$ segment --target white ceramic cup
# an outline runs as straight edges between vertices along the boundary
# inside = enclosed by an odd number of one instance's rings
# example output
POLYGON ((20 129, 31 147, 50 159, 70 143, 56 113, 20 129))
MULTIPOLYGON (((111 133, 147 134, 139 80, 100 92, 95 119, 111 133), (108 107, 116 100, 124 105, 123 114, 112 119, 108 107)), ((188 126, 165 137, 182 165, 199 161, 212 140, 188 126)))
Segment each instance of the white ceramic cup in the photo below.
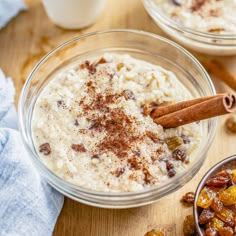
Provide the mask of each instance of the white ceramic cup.
POLYGON ((78 29, 86 27, 92 24, 93 24, 103 11, 105 3, 105 0, 42 0, 44 6, 49 18, 57 25, 68 29, 78 29))

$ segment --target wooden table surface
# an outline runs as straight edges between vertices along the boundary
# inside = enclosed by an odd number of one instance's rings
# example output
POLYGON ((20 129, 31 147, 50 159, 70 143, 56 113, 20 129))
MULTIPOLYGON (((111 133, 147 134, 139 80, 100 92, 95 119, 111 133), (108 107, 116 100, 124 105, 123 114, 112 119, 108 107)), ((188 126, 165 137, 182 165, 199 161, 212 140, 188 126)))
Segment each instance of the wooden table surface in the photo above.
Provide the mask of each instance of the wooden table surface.
MULTIPOLYGON (((70 236, 74 235, 89 236, 142 236, 149 230, 153 228, 160 228, 164 229, 165 235, 183 235, 182 231, 183 221, 185 216, 192 213, 192 208, 183 206, 180 202, 182 195, 189 191, 194 191, 199 181, 208 168, 224 158, 236 153, 236 135, 228 132, 225 128, 224 123, 227 117, 227 115, 220 118, 216 136, 211 147, 204 165, 193 179, 178 191, 151 205, 137 208, 119 210, 105 209, 101 209, 81 204, 67 198, 65 198, 65 203, 54 230, 54 236, 70 236)), ((29 72, 40 58, 51 49, 65 41, 81 34, 99 30, 103 30, 117 28, 125 28, 140 29, 162 35, 167 37, 155 24, 146 12, 140 0, 107 0, 106 4, 106 8, 101 16, 94 25, 85 29, 70 31, 62 29, 54 25, 48 18, 40 1, 36 0, 27 0, 28 10, 21 13, 7 25, 4 29, 0 30, 0 68, 9 76, 13 78, 16 89, 16 105, 23 85, 29 72)), ((229 70, 232 75, 236 74, 236 57, 211 57, 193 53, 196 57, 202 60, 212 58, 218 60, 229 70)), ((211 77, 218 93, 232 90, 220 80, 211 75, 211 77)))

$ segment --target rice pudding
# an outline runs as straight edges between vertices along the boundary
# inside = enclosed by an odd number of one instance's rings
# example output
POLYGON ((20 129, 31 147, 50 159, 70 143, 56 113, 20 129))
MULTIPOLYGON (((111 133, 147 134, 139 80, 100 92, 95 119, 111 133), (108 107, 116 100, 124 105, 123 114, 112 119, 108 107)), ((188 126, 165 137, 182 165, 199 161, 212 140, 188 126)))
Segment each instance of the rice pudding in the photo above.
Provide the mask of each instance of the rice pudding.
POLYGON ((32 133, 35 149, 46 166, 63 179, 81 187, 88 189, 106 192, 122 192, 137 191, 160 185, 182 172, 187 168, 200 144, 201 136, 201 131, 199 123, 193 123, 178 128, 164 129, 161 125, 155 124, 149 114, 152 108, 193 98, 173 73, 159 66, 133 58, 129 55, 111 54, 105 54, 101 57, 83 60, 57 74, 43 89, 35 104, 32 119, 32 133))
MULTIPOLYGON (((186 27, 199 31, 220 34, 236 34, 236 0, 166 0, 161 2, 161 6, 162 10, 176 22, 186 27)), ((160 4, 160 0, 156 2, 160 4)))

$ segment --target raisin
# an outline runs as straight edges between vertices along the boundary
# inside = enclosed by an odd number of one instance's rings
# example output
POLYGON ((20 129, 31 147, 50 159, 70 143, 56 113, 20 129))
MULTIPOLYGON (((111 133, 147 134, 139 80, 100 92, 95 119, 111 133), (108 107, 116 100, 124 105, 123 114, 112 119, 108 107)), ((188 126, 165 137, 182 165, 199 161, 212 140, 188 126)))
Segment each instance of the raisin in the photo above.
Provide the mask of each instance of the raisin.
POLYGON ((150 183, 153 178, 148 169, 144 168, 143 167, 144 179, 145 183, 148 184, 150 183))
POLYGON ((235 214, 234 213, 234 212, 229 209, 225 207, 223 207, 223 209, 219 212, 216 213, 217 217, 221 219, 221 220, 225 222, 229 222, 229 221, 233 222, 235 214))
POLYGON ((233 183, 231 184, 235 183, 236 185, 236 169, 232 170, 232 181, 233 183))
POLYGON ((147 232, 144 236, 164 236, 164 234, 162 230, 160 230, 152 229, 152 230, 147 232))
POLYGON ((117 70, 120 71, 124 66, 124 64, 123 63, 119 63, 118 65, 117 63, 117 70))
POLYGON ((107 62, 105 58, 101 57, 97 63, 98 64, 103 64, 107 62))
POLYGON ((166 163, 166 167, 167 171, 168 171, 174 168, 174 165, 170 162, 167 161, 166 163))
POLYGON ((227 119, 225 123, 226 128, 230 131, 234 133, 236 133, 236 116, 231 116, 228 118, 227 119))
POLYGON ((213 219, 215 215, 214 210, 213 212, 210 208, 206 208, 205 210, 204 208, 199 216, 199 220, 198 218, 199 224, 205 224, 209 222, 213 219))
POLYGON ((183 225, 183 230, 184 236, 190 236, 195 235, 196 229, 194 221, 194 219, 193 215, 187 215, 184 220, 183 225))
POLYGON ((175 176, 176 172, 174 169, 174 165, 171 163, 167 161, 166 162, 166 167, 168 174, 169 177, 171 177, 175 176))
POLYGON ((134 94, 131 90, 127 89, 125 90, 120 94, 125 97, 126 100, 136 100, 136 99, 134 94))
POLYGON ((172 157, 177 160, 179 160, 183 162, 186 160, 186 153, 183 151, 179 149, 175 149, 172 154, 172 157))
POLYGON ((206 185, 209 186, 217 187, 221 188, 226 187, 229 182, 230 182, 232 178, 230 174, 225 172, 224 173, 216 175, 211 178, 207 181, 206 180, 206 185))
POLYGON ((99 155, 96 154, 92 156, 91 159, 99 159, 99 155))
POLYGON ((229 227, 234 228, 234 222, 233 221, 229 221, 224 223, 224 227, 229 227))
POLYGON ((219 199, 226 205, 231 205, 236 204, 236 186, 234 185, 232 186, 231 186, 223 191, 219 193, 219 199))
POLYGON ((181 135, 181 137, 183 141, 184 144, 189 144, 191 141, 190 137, 185 135, 181 135))
POLYGON ((75 119, 74 124, 76 126, 80 125, 79 124, 77 119, 75 119))
POLYGON ((206 228, 205 235, 206 236, 218 236, 218 233, 216 229, 212 228, 208 228, 207 230, 206 228))
POLYGON ((223 207, 223 203, 217 198, 214 198, 212 204, 211 203, 211 207, 215 212, 219 212, 222 211, 223 207))
POLYGON ((175 136, 170 138, 167 138, 165 141, 167 145, 170 150, 174 150, 175 149, 183 144, 183 141, 181 137, 175 136))
POLYGON ((211 228, 216 230, 217 231, 222 228, 223 228, 224 224, 224 222, 219 219, 215 217, 207 224, 207 228, 211 228))
POLYGON ((39 151, 40 152, 41 152, 45 155, 49 155, 51 152, 50 144, 49 143, 45 143, 41 145, 40 144, 39 151))
POLYGON ((92 75, 96 73, 96 64, 89 64, 91 63, 87 60, 82 64, 80 66, 81 69, 85 69, 86 68, 88 70, 89 74, 93 74, 92 75))
POLYGON ((59 100, 58 99, 57 104, 58 107, 65 106, 65 104, 64 100, 59 100))
POLYGON ((74 151, 79 152, 86 152, 87 151, 83 144, 72 144, 71 147, 74 151))
POLYGON ((198 197, 197 202, 197 206, 201 207, 202 208, 207 208, 212 204, 213 200, 213 195, 211 191, 205 187, 201 190, 201 191, 198 197))
POLYGON ((181 202, 189 204, 189 205, 193 205, 194 199, 194 192, 187 192, 183 197, 182 195, 181 202))
POLYGON ((176 173, 177 172, 173 169, 172 169, 168 171, 168 176, 170 177, 174 177, 176 173))
POLYGON ((126 168, 117 168, 115 172, 115 176, 118 177, 119 177, 124 173, 125 169, 126 168))
POLYGON ((219 235, 222 236, 233 236, 234 233, 232 228, 230 227, 223 227, 223 228, 219 230, 219 235))
POLYGON ((175 5, 180 6, 183 4, 183 0, 172 0, 172 1, 175 5))

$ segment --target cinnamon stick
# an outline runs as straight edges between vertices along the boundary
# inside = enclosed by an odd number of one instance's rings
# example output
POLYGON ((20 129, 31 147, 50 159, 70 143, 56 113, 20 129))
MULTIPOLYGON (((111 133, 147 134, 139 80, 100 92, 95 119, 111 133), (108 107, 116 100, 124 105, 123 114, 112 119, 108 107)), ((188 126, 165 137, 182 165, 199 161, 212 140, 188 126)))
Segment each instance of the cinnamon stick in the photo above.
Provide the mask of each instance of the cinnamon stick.
POLYGON ((154 122, 161 125, 165 128, 173 128, 190 123, 222 115, 235 111, 236 107, 236 96, 232 94, 224 93, 213 96, 209 96, 195 99, 181 102, 157 108, 151 112, 151 116, 154 120, 154 122))
POLYGON ((210 73, 214 74, 216 77, 224 82, 230 87, 234 90, 236 91, 236 77, 229 72, 225 67, 223 64, 216 60, 212 60, 208 61, 201 61, 202 64, 206 70, 210 73))

